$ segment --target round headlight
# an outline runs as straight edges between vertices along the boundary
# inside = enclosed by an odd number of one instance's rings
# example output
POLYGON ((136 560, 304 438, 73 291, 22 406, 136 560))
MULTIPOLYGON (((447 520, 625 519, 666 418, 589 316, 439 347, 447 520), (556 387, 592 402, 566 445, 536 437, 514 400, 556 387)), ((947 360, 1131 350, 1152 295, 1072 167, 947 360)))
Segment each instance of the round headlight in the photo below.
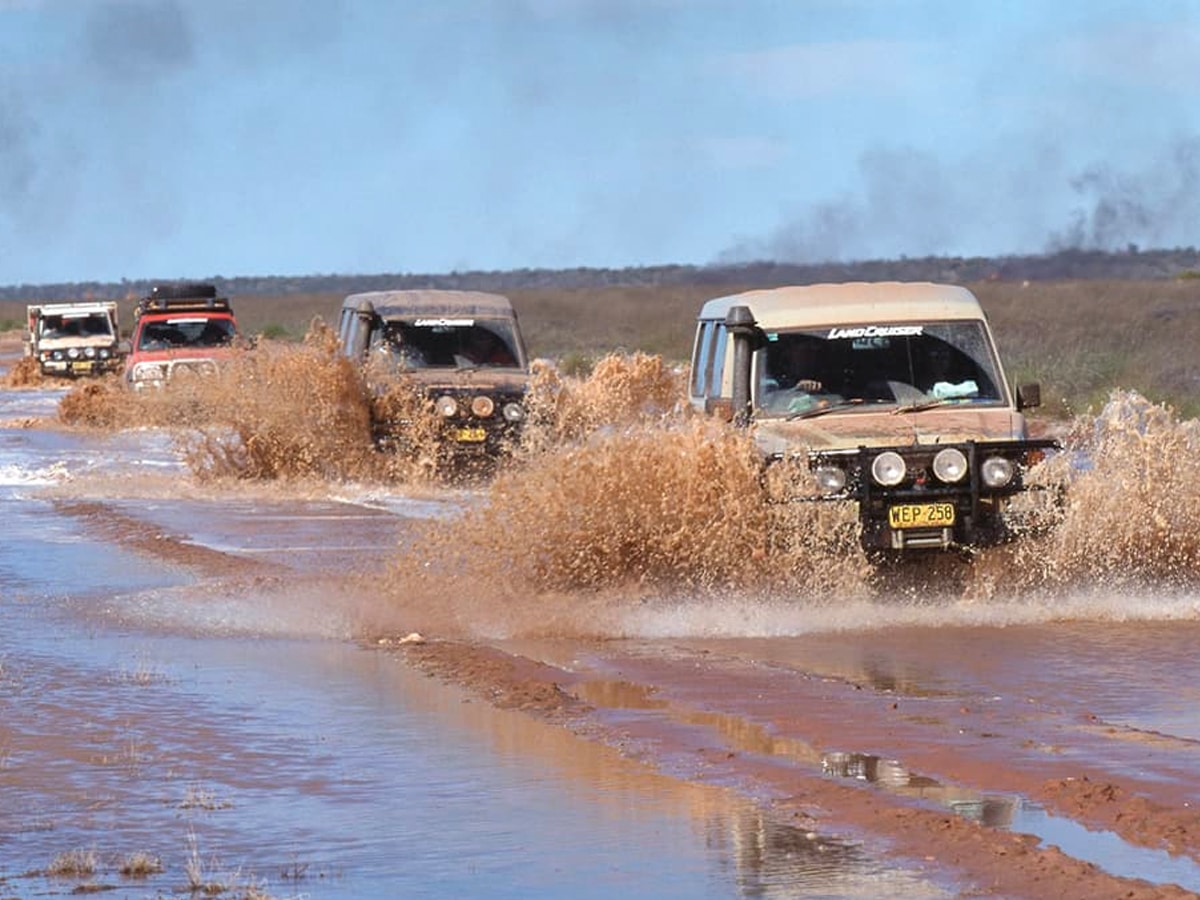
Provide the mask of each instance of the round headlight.
POLYGON ((1005 486, 1013 479, 1015 472, 1014 465, 1010 459, 1003 457, 990 457, 984 461, 981 467, 981 476, 983 481, 987 486, 995 488, 1005 486))
POLYGON ((483 418, 488 418, 494 413, 494 403, 490 397, 481 395, 473 398, 471 402, 471 411, 476 417, 483 418))
POLYGON ((502 412, 505 419, 510 422, 514 423, 522 421, 526 415, 523 406, 519 403, 511 402, 504 405, 502 412))
POLYGON ((159 380, 165 378, 166 374, 165 366, 155 363, 139 363, 133 367, 131 375, 132 380, 137 381, 146 381, 159 380))
POLYGON ((102 359, 108 359, 110 356, 110 352, 109 348, 101 348, 99 352, 99 357, 102 359))
POLYGON ((838 466, 819 466, 814 471, 814 476, 818 486, 824 493, 833 494, 839 492, 845 488, 846 482, 846 471, 838 466))
POLYGON ((871 468, 872 476, 877 483, 883 486, 896 486, 904 479, 906 472, 906 467, 902 457, 893 451, 885 451, 877 456, 872 463, 871 468))
POLYGON ((954 483, 960 481, 966 476, 968 467, 966 458, 962 452, 955 448, 946 448, 939 451, 933 459, 933 472, 938 479, 945 483, 954 483))
POLYGON ((455 399, 451 396, 447 395, 443 395, 436 400, 435 409, 438 414, 445 418, 450 418, 456 415, 458 411, 458 405, 455 399))
POLYGON ((85 356, 90 359, 94 359, 96 356, 96 349, 93 347, 87 347, 84 351, 85 356))
POLYGON ((68 358, 72 359, 76 359, 80 356, 80 352, 79 348, 71 347, 73 348, 68 348, 67 353, 68 358))

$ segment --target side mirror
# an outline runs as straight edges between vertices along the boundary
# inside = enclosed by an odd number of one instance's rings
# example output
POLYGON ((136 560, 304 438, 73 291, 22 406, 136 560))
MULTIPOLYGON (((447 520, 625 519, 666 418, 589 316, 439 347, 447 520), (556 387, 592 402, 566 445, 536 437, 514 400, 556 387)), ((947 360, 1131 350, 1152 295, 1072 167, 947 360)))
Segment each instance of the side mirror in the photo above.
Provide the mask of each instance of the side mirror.
POLYGON ((1017 386, 1017 407, 1018 411, 1041 406, 1040 383, 1032 383, 1022 384, 1017 386))

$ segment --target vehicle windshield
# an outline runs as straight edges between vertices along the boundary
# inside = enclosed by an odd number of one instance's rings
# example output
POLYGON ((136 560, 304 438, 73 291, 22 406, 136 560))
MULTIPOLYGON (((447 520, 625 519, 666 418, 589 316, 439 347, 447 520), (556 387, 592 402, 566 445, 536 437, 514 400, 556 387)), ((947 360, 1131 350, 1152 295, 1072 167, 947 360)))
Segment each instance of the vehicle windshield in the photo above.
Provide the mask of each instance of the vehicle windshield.
POLYGON ((818 329, 768 332, 766 345, 757 355, 757 408, 768 414, 800 416, 817 407, 841 404, 854 409, 919 407, 961 403, 1003 403, 1003 390, 993 346, 982 321, 956 321, 859 326, 829 326, 818 329))
POLYGON ((233 321, 227 318, 188 317, 144 322, 137 349, 149 351, 185 348, 211 348, 230 344, 237 334, 233 321))
POLYGON ((80 315, 53 315, 44 317, 41 322, 40 335, 45 338, 81 337, 113 337, 112 322, 106 314, 99 312, 80 315))
POLYGON ((382 360, 392 370, 431 368, 479 368, 484 367, 511 368, 520 366, 515 333, 511 322, 502 320, 486 321, 471 319, 416 319, 405 321, 388 321, 371 333, 369 358, 382 360))

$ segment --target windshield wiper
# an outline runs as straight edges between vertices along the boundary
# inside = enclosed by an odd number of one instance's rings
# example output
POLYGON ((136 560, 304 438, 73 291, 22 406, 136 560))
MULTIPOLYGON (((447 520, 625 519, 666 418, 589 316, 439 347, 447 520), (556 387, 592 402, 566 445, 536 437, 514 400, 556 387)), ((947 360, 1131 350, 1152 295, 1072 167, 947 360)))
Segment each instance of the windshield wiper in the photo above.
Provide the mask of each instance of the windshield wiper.
POLYGON ((816 417, 834 411, 862 405, 868 402, 875 403, 888 402, 879 400, 867 400, 863 398, 851 398, 808 409, 795 412, 784 417, 786 421, 816 417))
POLYGON ((893 412, 894 415, 905 413, 910 413, 923 411, 939 407, 945 405, 960 403, 969 398, 941 398, 937 399, 921 401, 896 408, 893 412))

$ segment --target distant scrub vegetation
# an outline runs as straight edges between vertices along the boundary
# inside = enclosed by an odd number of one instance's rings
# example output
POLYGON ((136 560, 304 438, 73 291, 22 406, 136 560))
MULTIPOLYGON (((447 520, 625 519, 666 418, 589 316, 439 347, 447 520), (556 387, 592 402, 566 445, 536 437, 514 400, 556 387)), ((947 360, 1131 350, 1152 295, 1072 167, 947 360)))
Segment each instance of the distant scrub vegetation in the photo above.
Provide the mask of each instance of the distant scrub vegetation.
MULTIPOLYGON (((290 296, 395 289, 428 288, 493 291, 503 293, 524 290, 594 289, 627 286, 655 287, 705 285, 723 294, 722 286, 750 283, 759 287, 858 280, 925 280, 961 284, 992 280, 1139 280, 1196 277, 1200 270, 1200 250, 1190 248, 1142 250, 1132 244, 1120 252, 1069 248, 1046 254, 987 257, 923 257, 847 262, 799 263, 760 261, 712 265, 667 265, 615 268, 523 269, 440 273, 323 274, 227 277, 213 274, 199 277, 230 296, 290 296)), ((158 279, 125 280, 118 282, 85 282, 0 286, 0 300, 25 302, 88 298, 133 301, 149 292, 158 279)))
MULTIPOLYGON (((344 294, 367 289, 425 287, 468 288, 505 293, 514 300, 532 356, 553 359, 573 375, 586 374, 594 362, 613 350, 657 354, 673 364, 688 360, 695 316, 704 300, 734 292, 791 283, 857 280, 928 280, 967 285, 977 294, 992 321, 1010 381, 1041 381, 1044 408, 1038 415, 1062 417, 1099 407, 1114 389, 1136 390, 1155 403, 1167 403, 1185 417, 1200 416, 1200 256, 1195 250, 1143 251, 1131 248, 1117 255, 1068 250, 1052 256, 986 260, 925 259, 838 266, 790 266, 764 263, 718 268, 676 266, 619 270, 523 270, 505 273, 467 273, 438 276, 330 276, 216 280, 232 300, 243 332, 297 341, 316 317, 333 325, 344 294)), ((18 329, 32 295, 0 288, 0 316, 18 329)), ((135 300, 149 285, 122 284, 121 319, 128 329, 135 300)), ((52 299, 76 299, 99 290, 65 292, 62 285, 52 299)))

